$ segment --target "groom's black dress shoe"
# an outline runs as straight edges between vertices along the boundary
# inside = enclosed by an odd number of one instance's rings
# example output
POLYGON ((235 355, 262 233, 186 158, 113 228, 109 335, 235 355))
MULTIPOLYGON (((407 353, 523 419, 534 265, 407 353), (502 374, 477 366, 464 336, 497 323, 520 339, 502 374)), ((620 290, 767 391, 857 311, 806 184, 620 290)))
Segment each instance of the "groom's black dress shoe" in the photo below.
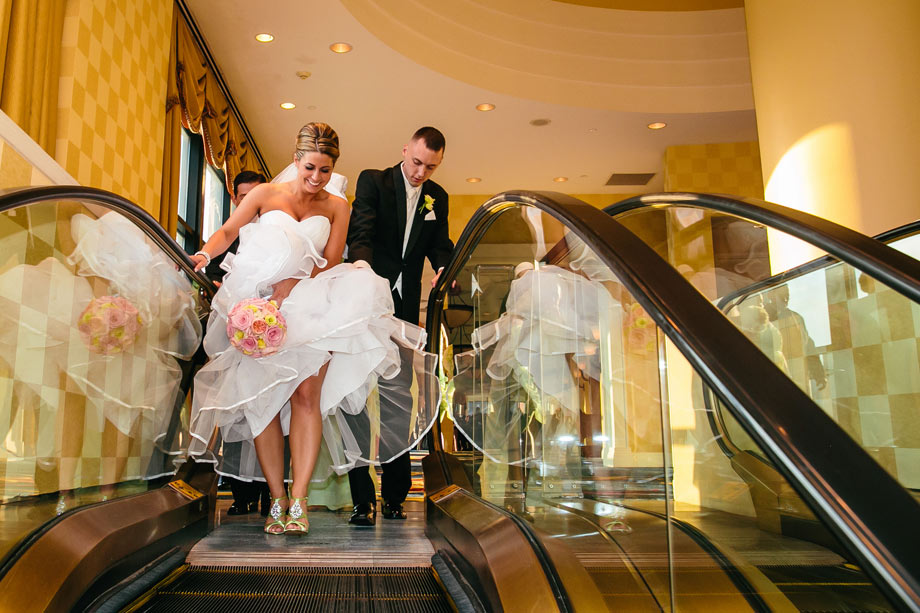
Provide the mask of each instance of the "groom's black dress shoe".
POLYGON ((269 513, 271 504, 271 500, 268 488, 266 487, 261 491, 260 498, 260 515, 263 517, 267 517, 269 513))
POLYGON ((394 503, 384 502, 382 509, 382 514, 385 519, 406 519, 407 515, 403 508, 401 503, 394 503))
POLYGON ((257 510, 258 506, 257 502, 253 501, 248 503, 238 503, 234 501, 227 510, 227 515, 243 515, 257 510))
POLYGON ((375 526, 376 504, 366 503, 360 503, 355 506, 353 512, 349 520, 350 524, 358 526, 375 526))

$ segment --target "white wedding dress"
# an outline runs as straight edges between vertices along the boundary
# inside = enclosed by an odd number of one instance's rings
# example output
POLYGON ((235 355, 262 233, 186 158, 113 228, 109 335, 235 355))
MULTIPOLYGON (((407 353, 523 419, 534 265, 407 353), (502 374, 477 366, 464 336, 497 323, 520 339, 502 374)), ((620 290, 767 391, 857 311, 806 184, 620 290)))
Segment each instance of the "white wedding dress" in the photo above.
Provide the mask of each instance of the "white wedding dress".
POLYGON ((386 462, 415 446, 433 425, 439 402, 439 391, 435 375, 435 355, 422 351, 426 331, 395 318, 388 282, 369 269, 343 263, 312 277, 313 269, 328 264, 322 255, 332 227, 327 217, 317 215, 298 221, 285 212, 274 209, 241 229, 239 253, 224 260, 229 270, 213 301, 204 346, 211 360, 196 375, 192 418, 190 455, 217 463, 218 472, 247 480, 263 479, 252 441, 279 413, 284 434, 288 433, 290 421, 290 397, 299 384, 329 363, 321 394, 324 445, 312 480, 323 481, 334 471, 342 475, 354 466, 386 462), (301 278, 279 308, 287 323, 287 336, 279 352, 258 359, 243 354, 230 345, 226 334, 227 314, 242 299, 271 296, 273 284, 289 278, 301 278), (224 444, 224 457, 212 458, 205 450, 215 428, 220 428, 224 444), (410 390, 387 385, 404 368, 414 369, 410 390), (403 415, 381 419, 379 407, 383 400, 398 401, 403 415), (400 349, 413 357, 401 364, 400 349))

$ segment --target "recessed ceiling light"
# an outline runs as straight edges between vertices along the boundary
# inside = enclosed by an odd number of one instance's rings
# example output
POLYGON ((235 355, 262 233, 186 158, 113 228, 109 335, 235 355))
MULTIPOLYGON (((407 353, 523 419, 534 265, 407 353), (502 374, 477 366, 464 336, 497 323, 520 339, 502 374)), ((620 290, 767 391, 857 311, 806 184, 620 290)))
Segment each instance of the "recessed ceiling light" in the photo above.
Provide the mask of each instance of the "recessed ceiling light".
POLYGON ((590 133, 597 133, 598 131, 598 129, 596 128, 589 128, 588 131, 590 133))
POLYGON ((350 52, 353 48, 351 44, 344 42, 336 42, 329 46, 329 49, 336 53, 342 54, 350 52))
POLYGON ((295 73, 298 78, 302 80, 306 80, 310 77, 312 73, 311 72, 302 70, 303 71, 298 71, 295 73))
POLYGON ((568 178, 563 176, 558 176, 553 178, 553 181, 559 183, 568 181, 568 178))
POLYGON ((664 122, 654 122, 648 124, 647 127, 652 130, 659 130, 664 128, 668 125, 664 122))
POLYGON ((481 182, 482 179, 479 177, 470 177, 466 179, 467 182, 472 183, 477 183, 481 182))
POLYGON ((259 42, 264 43, 272 42, 274 40, 274 36, 268 33, 260 33, 255 35, 255 39, 259 42))
POLYGON ((293 109, 297 106, 293 103, 291 102, 285 102, 280 104, 281 109, 289 110, 293 109))
POLYGON ((487 112, 485 111, 490 111, 495 109, 495 105, 491 103, 480 103, 482 104, 478 104, 475 108, 480 111, 487 112))

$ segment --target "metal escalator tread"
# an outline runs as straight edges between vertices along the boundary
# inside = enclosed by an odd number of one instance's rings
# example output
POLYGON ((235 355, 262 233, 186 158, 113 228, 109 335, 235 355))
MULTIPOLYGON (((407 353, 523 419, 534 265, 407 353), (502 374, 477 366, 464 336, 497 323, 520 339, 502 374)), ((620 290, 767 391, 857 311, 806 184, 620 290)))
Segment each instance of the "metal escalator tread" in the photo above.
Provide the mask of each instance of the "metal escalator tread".
POLYGON ((853 570, 841 565, 831 566, 803 565, 758 565, 759 570, 790 599, 798 609, 804 613, 889 613, 894 610, 862 573, 853 570))
POLYGON ((137 611, 145 613, 174 612, 276 612, 289 613, 294 611, 379 612, 448 612, 453 611, 430 567, 258 567, 190 566, 187 571, 137 611))

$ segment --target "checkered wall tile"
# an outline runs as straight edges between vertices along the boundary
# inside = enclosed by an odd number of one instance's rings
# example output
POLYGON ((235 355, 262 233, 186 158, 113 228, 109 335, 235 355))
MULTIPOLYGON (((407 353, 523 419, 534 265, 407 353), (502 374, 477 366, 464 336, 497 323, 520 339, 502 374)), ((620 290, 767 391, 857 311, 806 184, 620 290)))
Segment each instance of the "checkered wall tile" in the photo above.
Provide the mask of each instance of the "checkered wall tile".
POLYGON ((0 137, 0 189, 6 189, 30 186, 39 186, 52 184, 51 180, 29 162, 4 140, 0 137))
MULTIPOLYGON (((810 372, 805 339, 814 333, 805 329, 804 318, 797 322, 789 312, 772 323, 782 335, 781 350, 786 371, 833 419, 859 443, 891 474, 907 487, 920 488, 920 373, 920 307, 893 290, 865 278, 847 265, 836 265, 814 274, 824 273, 823 282, 827 300, 826 320, 816 312, 811 314, 811 324, 827 325, 829 335, 828 342, 813 349, 823 363, 826 385, 822 390, 810 372)), ((812 291, 819 292, 819 284, 812 291)))
POLYGON ((758 142, 738 142, 713 144, 672 146, 667 148, 665 155, 665 175, 664 190, 671 192, 685 192, 714 193, 763 198, 764 190, 758 142))
POLYGON ((63 32, 58 124, 55 158, 80 184, 109 190, 124 196, 155 215, 159 209, 165 118, 166 77, 171 31, 173 0, 71 0, 68 5, 63 32))

